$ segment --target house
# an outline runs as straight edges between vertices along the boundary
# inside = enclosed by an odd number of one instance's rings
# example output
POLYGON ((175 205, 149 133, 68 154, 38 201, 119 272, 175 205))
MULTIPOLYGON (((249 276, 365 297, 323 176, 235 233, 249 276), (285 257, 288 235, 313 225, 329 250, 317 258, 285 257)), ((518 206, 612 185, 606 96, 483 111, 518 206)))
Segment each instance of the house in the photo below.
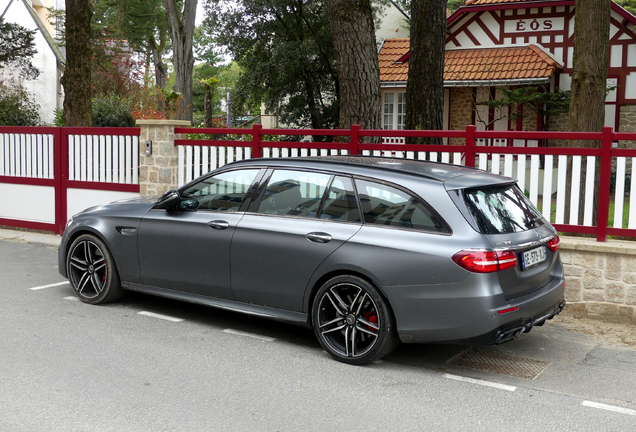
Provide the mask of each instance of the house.
POLYGON ((398 4, 391 0, 380 10, 380 21, 378 26, 375 30, 376 39, 380 46, 386 39, 399 38, 404 38, 409 36, 408 20, 410 19, 408 15, 398 4))
POLYGON ((0 71, 0 76, 6 80, 12 80, 16 85, 21 84, 39 107, 40 117, 46 123, 51 124, 54 120, 54 109, 62 109, 63 99, 63 91, 60 82, 65 66, 65 50, 56 44, 54 28, 49 22, 47 7, 64 8, 64 0, 9 0, 4 9, 0 9, 1 15, 6 22, 18 24, 30 30, 36 30, 34 41, 37 51, 32 60, 32 64, 41 72, 37 79, 21 81, 19 77, 6 68, 0 71))
MULTIPOLYGON (((540 124, 534 112, 524 112, 522 118, 515 122, 509 121, 507 112, 496 112, 479 103, 485 100, 500 97, 500 88, 513 88, 517 86, 539 86, 547 91, 570 90, 572 69, 575 1, 569 0, 468 0, 465 6, 459 9, 448 18, 444 81, 444 128, 449 129, 462 129, 468 124, 475 124, 479 129, 506 130, 537 130, 540 124)), ((605 124, 621 131, 634 130, 630 125, 636 124, 636 18, 616 4, 611 2, 610 57, 608 68, 608 86, 614 88, 606 97, 605 124)), ((408 69, 409 39, 386 39, 379 52, 384 120, 384 129, 398 129, 404 126, 404 99, 408 69)), ((567 130, 567 116, 563 115, 551 122, 551 130, 567 130)))

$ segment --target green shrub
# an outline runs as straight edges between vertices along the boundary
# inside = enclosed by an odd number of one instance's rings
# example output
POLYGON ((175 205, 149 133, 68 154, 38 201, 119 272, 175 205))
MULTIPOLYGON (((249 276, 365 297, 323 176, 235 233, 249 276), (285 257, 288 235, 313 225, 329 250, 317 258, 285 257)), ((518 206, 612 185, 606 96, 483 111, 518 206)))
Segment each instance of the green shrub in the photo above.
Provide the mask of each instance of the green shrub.
POLYGON ((38 126, 42 124, 39 114, 39 106, 33 102, 26 91, 22 87, 10 88, 4 85, 0 84, 0 125, 7 126, 38 126))
POLYGON ((119 96, 112 96, 110 97, 99 97, 92 100, 92 119, 94 127, 131 127, 135 126, 135 120, 132 114, 132 108, 129 102, 120 98, 119 96))
POLYGON ((54 111, 54 120, 53 125, 56 127, 61 127, 65 126, 64 117, 64 111, 61 109, 55 108, 54 111))

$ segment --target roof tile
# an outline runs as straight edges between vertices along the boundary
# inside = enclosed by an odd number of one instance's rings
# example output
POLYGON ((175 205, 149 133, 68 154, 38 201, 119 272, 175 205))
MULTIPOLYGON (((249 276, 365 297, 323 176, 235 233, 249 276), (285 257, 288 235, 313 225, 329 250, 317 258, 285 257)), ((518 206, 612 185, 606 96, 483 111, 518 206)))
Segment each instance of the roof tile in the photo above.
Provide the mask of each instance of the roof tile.
MULTIPOLYGON (((485 5, 492 4, 512 3, 525 2, 534 1, 532 0, 468 0, 465 2, 465 6, 485 5)), ((540 1, 544 1, 546 0, 542 0, 540 1)), ((536 0, 539 1, 541 0, 536 0)))
MULTIPOLYGON (((445 68, 444 77, 445 81, 462 80, 499 80, 538 77, 551 77, 561 66, 553 58, 538 46, 531 44, 527 46, 499 48, 480 48, 447 50, 445 54, 445 68)), ((407 81, 408 75, 408 60, 403 63, 395 63, 409 52, 409 39, 386 39, 379 53, 380 76, 381 82, 407 81)), ((477 1, 489 1, 487 0, 473 0, 477 1)))

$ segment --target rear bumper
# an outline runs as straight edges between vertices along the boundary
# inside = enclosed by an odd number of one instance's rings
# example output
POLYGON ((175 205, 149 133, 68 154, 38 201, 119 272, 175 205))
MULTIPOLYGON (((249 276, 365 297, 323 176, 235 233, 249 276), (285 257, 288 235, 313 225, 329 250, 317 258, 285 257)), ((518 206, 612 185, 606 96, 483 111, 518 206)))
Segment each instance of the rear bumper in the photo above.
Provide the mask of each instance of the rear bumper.
POLYGON ((565 304, 565 282, 560 262, 556 272, 548 284, 529 294, 507 301, 498 286, 496 276, 472 274, 458 284, 445 286, 391 287, 384 288, 385 294, 390 302, 396 317, 397 331, 402 342, 409 343, 443 342, 448 343, 468 343, 485 344, 502 343, 513 340, 561 312, 565 304), (515 309, 506 313, 498 313, 507 309, 515 309))
POLYGON ((553 307, 541 314, 537 317, 533 317, 523 324, 517 325, 510 328, 503 328, 496 331, 494 337, 494 343, 499 344, 511 341, 519 337, 521 334, 529 332, 534 326, 541 326, 548 320, 552 319, 562 311, 567 301, 564 300, 555 307, 553 307))

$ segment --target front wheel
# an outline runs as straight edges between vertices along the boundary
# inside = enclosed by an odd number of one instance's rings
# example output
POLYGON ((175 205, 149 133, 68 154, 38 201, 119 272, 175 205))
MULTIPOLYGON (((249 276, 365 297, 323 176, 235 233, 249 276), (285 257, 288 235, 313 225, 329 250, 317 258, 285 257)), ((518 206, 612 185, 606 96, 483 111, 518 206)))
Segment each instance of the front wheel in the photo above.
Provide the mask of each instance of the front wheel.
POLYGON ((362 365, 389 354, 397 345, 399 341, 396 331, 394 317, 386 301, 372 284, 359 277, 346 275, 332 278, 319 289, 312 308, 312 319, 314 331, 323 348, 335 359, 350 364, 362 365))
POLYGON ((100 304, 109 302, 119 299, 124 293, 113 258, 103 241, 92 234, 84 234, 75 239, 71 245, 67 258, 66 266, 68 279, 75 293, 83 303, 100 304))

